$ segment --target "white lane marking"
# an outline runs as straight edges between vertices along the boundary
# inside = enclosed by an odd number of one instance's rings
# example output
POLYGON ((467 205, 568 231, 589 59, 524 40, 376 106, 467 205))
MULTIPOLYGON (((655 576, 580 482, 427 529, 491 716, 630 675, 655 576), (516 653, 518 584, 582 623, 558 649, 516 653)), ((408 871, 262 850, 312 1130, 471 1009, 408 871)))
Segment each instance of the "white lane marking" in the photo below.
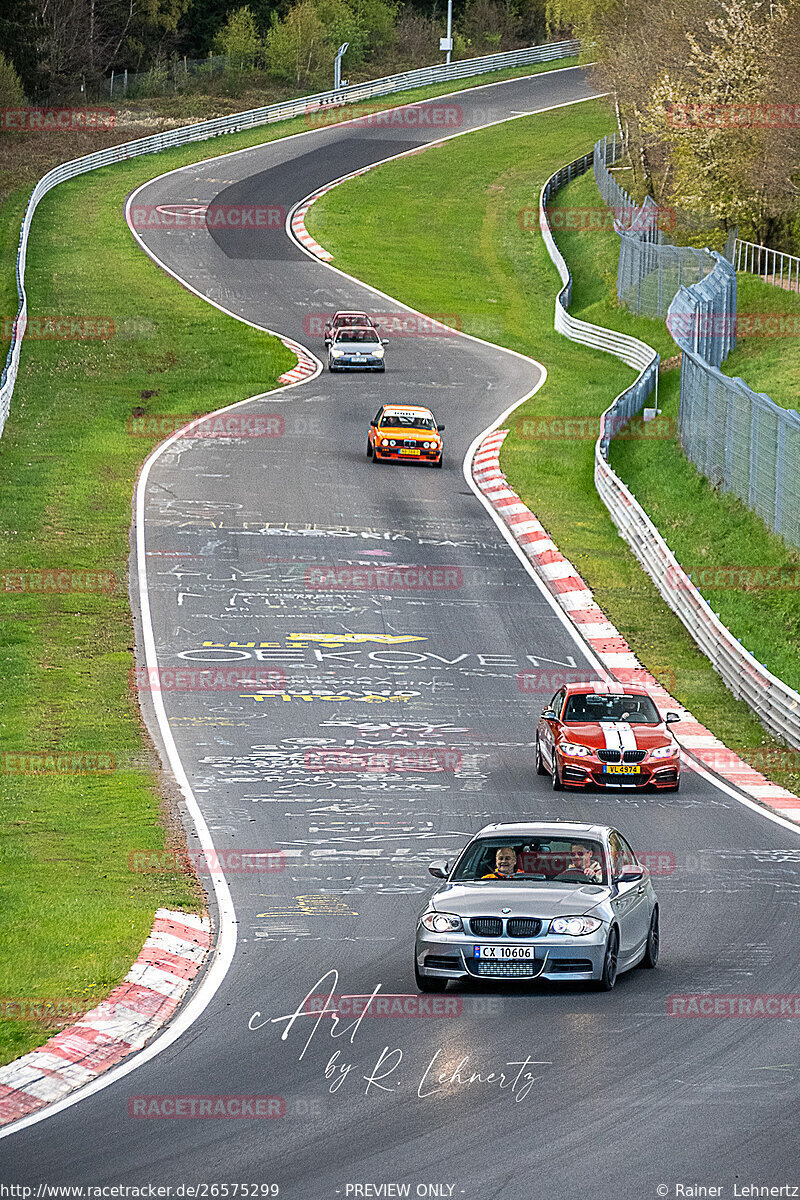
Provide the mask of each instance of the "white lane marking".
MULTIPOLYGON (((44 1109, 33 1113, 0 1129, 0 1140, 54 1115, 100 1091, 146 1063, 174 1043, 201 1015, 220 987, 231 964, 236 946, 236 917, 232 898, 223 871, 209 870, 218 905, 219 935, 211 964, 196 991, 162 1032, 147 1046, 83 1087, 44 1109)), ((154 449, 143 466, 135 490, 137 577, 147 671, 159 669, 152 625, 147 578, 147 553, 145 543, 145 491, 151 468, 162 454, 204 417, 189 422, 154 449)), ((170 766, 183 794, 191 820, 208 862, 217 861, 216 849, 176 747, 160 691, 153 691, 151 698, 170 766)), ((205 297, 158 260, 132 231, 147 254, 169 274, 189 290, 221 311, 250 326, 269 333, 274 332, 240 317, 205 297)), ((283 394, 310 381, 305 380, 250 397, 215 411, 215 416, 264 399, 275 393, 283 394)), ((135 196, 135 192, 127 203, 126 214, 135 196)), ((318 364, 317 375, 322 369, 322 364, 312 355, 318 364)), ((155 983, 148 979, 148 985, 160 990, 155 983)))

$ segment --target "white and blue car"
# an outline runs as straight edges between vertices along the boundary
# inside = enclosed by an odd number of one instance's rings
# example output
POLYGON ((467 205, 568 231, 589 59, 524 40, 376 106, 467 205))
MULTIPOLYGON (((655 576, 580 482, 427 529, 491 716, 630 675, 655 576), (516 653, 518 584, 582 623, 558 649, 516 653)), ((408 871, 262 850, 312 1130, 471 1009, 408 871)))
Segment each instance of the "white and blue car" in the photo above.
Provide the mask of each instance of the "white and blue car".
POLYGON ((328 350, 328 371, 359 369, 385 371, 384 357, 387 341, 380 338, 378 331, 373 327, 336 328, 328 350))

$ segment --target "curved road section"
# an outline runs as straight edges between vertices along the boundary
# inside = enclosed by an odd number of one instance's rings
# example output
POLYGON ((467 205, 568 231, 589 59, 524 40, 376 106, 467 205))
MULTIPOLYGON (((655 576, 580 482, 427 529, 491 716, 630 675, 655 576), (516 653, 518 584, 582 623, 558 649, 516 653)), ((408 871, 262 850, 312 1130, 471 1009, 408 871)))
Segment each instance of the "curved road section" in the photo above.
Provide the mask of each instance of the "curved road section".
MULTIPOLYGON (((799 839, 688 770, 679 795, 554 794, 533 767, 534 722, 560 671, 592 665, 462 477, 462 459, 475 436, 542 381, 537 365, 487 344, 451 335, 393 339, 384 375, 328 375, 237 408, 226 437, 181 438, 155 459, 144 496, 147 583, 160 670, 220 668, 223 691, 164 689, 171 736, 222 860, 235 907, 238 941, 230 968, 201 1017, 168 1048, 107 1088, 2 1141, 3 1177, 8 1182, 142 1185, 237 1184, 304 1200, 372 1196, 644 1198, 693 1194, 675 1187, 717 1186, 728 1200, 737 1181, 782 1187, 796 1182, 797 1023, 785 1017, 703 1016, 680 1018, 674 996, 784 996, 796 989, 799 839), (560 818, 615 824, 652 859, 662 912, 663 958, 658 971, 628 973, 608 995, 577 987, 475 987, 417 1001, 411 968, 415 919, 431 886, 426 863, 455 853, 475 830, 494 820, 560 818), (445 470, 372 465, 364 454, 368 421, 384 401, 427 404, 447 426, 445 470), (398 1001, 363 1021, 289 1016, 324 994, 367 998, 377 987, 398 1001), (273 1097, 242 1117, 174 1116, 170 1097, 273 1097), (391 586, 376 571, 396 568, 391 586)), ((348 306, 382 312, 397 306, 307 256, 281 229, 155 229, 142 235, 153 257, 201 295, 252 323, 289 335, 320 353, 313 316, 348 306)), ((325 128, 170 173, 138 192, 135 204, 291 207, 330 180, 451 132, 446 128, 361 124, 325 128)), ((592 95, 580 72, 570 70, 464 92, 434 105, 458 105, 464 130, 592 95)))

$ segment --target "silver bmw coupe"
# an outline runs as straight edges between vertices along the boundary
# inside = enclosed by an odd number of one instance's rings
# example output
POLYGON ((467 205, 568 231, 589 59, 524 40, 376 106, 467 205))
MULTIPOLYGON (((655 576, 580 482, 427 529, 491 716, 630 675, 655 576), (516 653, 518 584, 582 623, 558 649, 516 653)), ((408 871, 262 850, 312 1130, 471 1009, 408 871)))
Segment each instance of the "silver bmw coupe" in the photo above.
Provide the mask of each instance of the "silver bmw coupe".
POLYGON ((418 919, 415 954, 415 977, 422 992, 443 991, 448 981, 468 978, 565 981, 594 981, 601 990, 612 990, 619 974, 636 966, 656 967, 659 950, 659 908, 647 868, 639 862, 626 839, 614 828, 575 822, 493 824, 479 830, 452 865, 443 859, 430 863, 429 872, 442 882, 418 919))

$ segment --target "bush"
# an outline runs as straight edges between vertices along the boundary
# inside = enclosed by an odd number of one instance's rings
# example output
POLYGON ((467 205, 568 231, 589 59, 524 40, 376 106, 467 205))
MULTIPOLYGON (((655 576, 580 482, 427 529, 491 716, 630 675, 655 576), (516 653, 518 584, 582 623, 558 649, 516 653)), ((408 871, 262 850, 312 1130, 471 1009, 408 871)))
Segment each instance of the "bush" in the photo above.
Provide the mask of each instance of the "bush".
POLYGON ((384 49, 394 42, 396 10, 394 0, 299 0, 282 20, 275 15, 266 39, 268 68, 273 76, 301 85, 328 87, 332 85, 333 61, 336 50, 344 42, 350 43, 343 62, 343 74, 361 67, 370 51, 384 49))
POLYGON ((0 107, 17 105, 25 102, 25 95, 20 78, 12 62, 7 59, 1 50, 0 53, 0 107))
POLYGON ((249 7, 245 6, 231 12, 216 38, 215 49, 228 57, 227 69, 242 70, 252 69, 263 50, 263 45, 252 13, 249 7))

